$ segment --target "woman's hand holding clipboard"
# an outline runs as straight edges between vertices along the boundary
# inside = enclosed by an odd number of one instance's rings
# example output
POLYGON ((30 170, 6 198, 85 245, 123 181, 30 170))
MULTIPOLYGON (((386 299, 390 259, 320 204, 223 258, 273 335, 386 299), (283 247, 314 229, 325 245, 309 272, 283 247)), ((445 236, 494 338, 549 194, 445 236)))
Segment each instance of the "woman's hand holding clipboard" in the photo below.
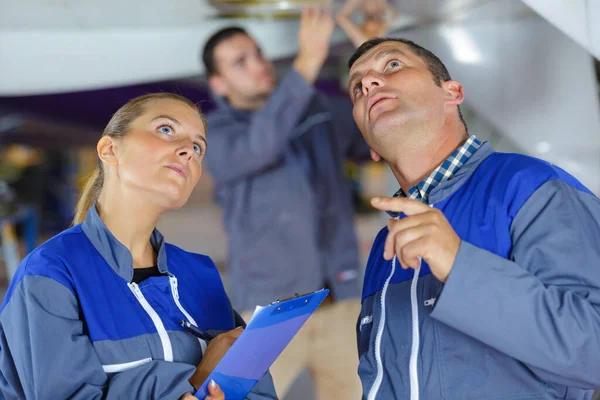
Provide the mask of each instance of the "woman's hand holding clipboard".
POLYGON ((207 380, 210 374, 242 333, 244 328, 239 327, 229 331, 218 335, 209 341, 201 362, 197 367, 195 372, 189 380, 192 385, 196 388, 200 388, 203 383, 207 380))
MULTIPOLYGON (((243 400, 258 382, 267 372, 271 365, 329 293, 329 289, 323 289, 318 291, 278 300, 266 306, 257 308, 251 320, 243 332, 234 330, 218 336, 210 342, 211 344, 221 336, 231 334, 223 339, 223 343, 219 345, 219 351, 215 351, 213 361, 208 366, 216 362, 219 352, 226 351, 218 363, 206 378, 195 395, 198 399, 204 399, 209 395, 208 384, 214 380, 224 393, 227 400, 243 400), (229 339, 233 339, 228 350, 226 350, 229 339)), ((204 377, 205 369, 203 373, 199 373, 198 380, 204 377)))

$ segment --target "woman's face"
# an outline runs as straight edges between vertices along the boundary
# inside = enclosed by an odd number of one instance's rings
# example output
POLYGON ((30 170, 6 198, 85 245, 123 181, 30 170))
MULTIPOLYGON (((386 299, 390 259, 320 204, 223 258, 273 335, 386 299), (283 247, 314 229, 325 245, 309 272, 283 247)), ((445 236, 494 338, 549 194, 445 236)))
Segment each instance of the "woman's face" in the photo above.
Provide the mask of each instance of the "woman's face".
POLYGON ((149 200, 167 209, 178 209, 186 203, 202 172, 202 162, 206 149, 206 134, 203 122, 198 112, 180 101, 167 99, 153 100, 146 105, 146 112, 134 121, 126 135, 114 141, 114 151, 117 171, 120 183, 125 191, 137 196, 148 196, 149 200))

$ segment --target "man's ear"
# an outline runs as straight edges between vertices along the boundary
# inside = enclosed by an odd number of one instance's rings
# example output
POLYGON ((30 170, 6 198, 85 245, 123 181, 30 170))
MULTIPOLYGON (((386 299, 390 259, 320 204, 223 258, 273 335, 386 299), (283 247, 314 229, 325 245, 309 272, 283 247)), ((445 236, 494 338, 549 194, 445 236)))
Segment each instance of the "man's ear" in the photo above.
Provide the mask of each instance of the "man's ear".
POLYGON ((221 76, 217 75, 213 75, 209 77, 208 82, 210 89, 215 93, 222 97, 227 97, 228 93, 228 89, 227 85, 225 81, 221 76))
POLYGON ((464 97, 463 86, 458 82, 453 80, 449 80, 442 83, 442 87, 444 90, 445 99, 445 103, 451 105, 460 105, 464 101, 464 97))
POLYGON ((97 142, 97 151, 99 159, 104 163, 110 165, 117 165, 118 163, 115 151, 115 140, 108 136, 104 136, 97 142))
POLYGON ((370 153, 371 157, 373 161, 377 162, 381 160, 381 156, 373 150, 371 148, 370 153))

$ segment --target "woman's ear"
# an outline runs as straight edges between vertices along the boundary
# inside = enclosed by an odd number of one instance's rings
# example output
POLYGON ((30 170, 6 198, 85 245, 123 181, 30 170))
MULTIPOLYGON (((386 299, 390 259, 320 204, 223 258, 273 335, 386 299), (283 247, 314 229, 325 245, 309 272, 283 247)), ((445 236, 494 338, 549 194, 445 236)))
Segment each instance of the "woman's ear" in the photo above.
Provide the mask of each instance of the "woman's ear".
POLYGON ((373 161, 377 162, 381 160, 381 156, 373 150, 370 150, 370 154, 373 161))
POLYGON ((97 151, 99 159, 104 163, 110 165, 117 165, 118 163, 116 156, 115 149, 115 140, 108 136, 104 136, 97 142, 97 151))

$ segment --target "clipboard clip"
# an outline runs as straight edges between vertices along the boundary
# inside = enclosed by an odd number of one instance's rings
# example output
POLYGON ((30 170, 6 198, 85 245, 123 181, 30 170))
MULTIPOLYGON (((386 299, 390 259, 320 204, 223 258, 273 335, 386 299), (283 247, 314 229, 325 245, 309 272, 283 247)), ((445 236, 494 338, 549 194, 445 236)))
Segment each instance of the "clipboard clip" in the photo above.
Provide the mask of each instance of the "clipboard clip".
POLYGON ((312 292, 308 291, 310 292, 296 293, 293 295, 285 297, 280 298, 271 303, 272 305, 275 304, 277 304, 286 301, 301 297, 315 293, 316 292, 312 292))

